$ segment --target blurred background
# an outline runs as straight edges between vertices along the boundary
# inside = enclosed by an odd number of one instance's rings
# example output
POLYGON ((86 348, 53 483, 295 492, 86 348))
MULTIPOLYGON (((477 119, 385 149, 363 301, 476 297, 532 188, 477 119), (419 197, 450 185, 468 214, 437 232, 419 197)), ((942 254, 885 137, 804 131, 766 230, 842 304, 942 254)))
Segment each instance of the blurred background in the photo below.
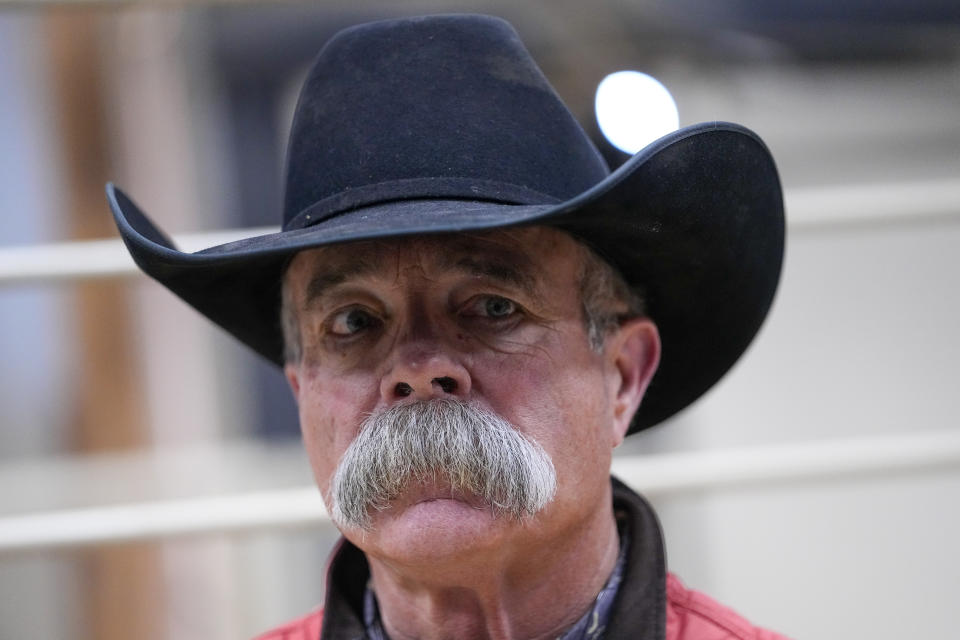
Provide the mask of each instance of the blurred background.
MULTIPOLYGON (((634 70, 656 78, 674 98, 680 125, 727 119, 753 128, 768 143, 781 170, 788 206, 788 250, 778 299, 757 341, 726 379, 691 409, 622 446, 616 467, 652 498, 662 519, 672 571, 757 622, 798 638, 946 638, 955 634, 960 575, 960 453, 956 407, 960 333, 960 6, 947 0, 678 0, 406 2, 330 0, 322 3, 199 2, 0 2, 0 638, 243 638, 307 611, 323 600, 325 560, 337 532, 317 515, 318 497, 304 498, 306 516, 270 515, 280 496, 310 495, 312 483, 291 399, 280 374, 125 263, 102 190, 108 179, 120 184, 166 230, 201 245, 210 237, 189 234, 278 224, 285 137, 300 81, 312 57, 335 31, 358 22, 407 14, 460 11, 492 13, 508 19, 613 167, 628 157, 600 132, 595 105, 598 84, 613 71, 634 70), (221 518, 222 497, 238 508, 221 518)), ((613 97, 639 120, 651 103, 613 97)))

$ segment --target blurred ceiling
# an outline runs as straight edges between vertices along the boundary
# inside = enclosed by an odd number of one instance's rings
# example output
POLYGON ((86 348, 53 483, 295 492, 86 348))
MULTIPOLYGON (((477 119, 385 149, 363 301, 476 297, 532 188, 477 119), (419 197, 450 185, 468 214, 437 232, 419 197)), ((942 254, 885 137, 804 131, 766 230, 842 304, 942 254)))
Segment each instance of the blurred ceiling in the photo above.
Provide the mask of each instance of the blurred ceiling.
POLYGON ((403 2, 334 0, 319 4, 206 4, 218 56, 239 74, 260 77, 275 75, 276 68, 304 67, 327 38, 341 28, 359 22, 400 15, 464 11, 490 13, 510 20, 565 100, 615 165, 625 157, 604 143, 593 120, 593 91, 607 72, 635 68, 660 78, 676 96, 683 125, 706 120, 732 120, 756 129, 771 145, 787 185, 939 179, 960 176, 960 2, 941 0, 858 0, 854 1, 800 0, 773 3, 754 0, 613 0, 591 3, 575 0, 403 2))

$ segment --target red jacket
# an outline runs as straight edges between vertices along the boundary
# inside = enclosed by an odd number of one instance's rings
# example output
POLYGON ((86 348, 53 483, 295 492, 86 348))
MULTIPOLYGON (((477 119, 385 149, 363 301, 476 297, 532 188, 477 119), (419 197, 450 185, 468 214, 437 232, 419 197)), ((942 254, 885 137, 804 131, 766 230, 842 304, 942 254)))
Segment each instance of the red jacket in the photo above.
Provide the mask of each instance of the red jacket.
MULTIPOLYGON (((735 612, 702 593, 686 588, 675 575, 667 574, 666 640, 786 640, 784 636, 755 627, 735 612)), ((323 612, 318 610, 302 618, 284 625, 261 636, 256 640, 319 640, 323 612)))
MULTIPOLYGON (((612 640, 787 640, 784 636, 755 627, 735 612, 701 593, 686 588, 676 576, 666 573, 664 553, 659 526, 652 510, 644 499, 614 479, 614 507, 628 519, 630 541, 625 569, 604 638, 612 640)), ((327 578, 328 590, 325 605, 326 616, 319 610, 260 636, 257 640, 361 640, 366 632, 358 613, 369 573, 363 553, 343 540, 332 556, 327 578)))

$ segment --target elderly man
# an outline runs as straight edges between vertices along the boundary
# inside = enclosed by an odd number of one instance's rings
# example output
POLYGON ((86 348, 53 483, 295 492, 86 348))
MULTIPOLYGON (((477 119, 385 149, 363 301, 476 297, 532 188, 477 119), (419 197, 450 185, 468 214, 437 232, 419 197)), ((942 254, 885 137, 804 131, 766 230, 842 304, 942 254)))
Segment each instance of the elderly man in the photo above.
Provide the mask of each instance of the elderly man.
POLYGON ((656 142, 611 174, 585 134, 555 94, 508 24, 482 16, 437 16, 375 23, 345 30, 325 46, 304 84, 290 137, 283 231, 189 254, 179 253, 121 191, 108 186, 108 197, 124 239, 141 267, 218 324, 283 368, 299 407, 302 434, 321 494, 344 539, 330 559, 325 608, 263 637, 268 638, 611 638, 670 639, 775 638, 667 574, 659 525, 646 501, 609 476, 612 450, 627 435, 662 421, 691 403, 719 379, 746 348, 767 313, 776 286, 783 249, 782 199, 775 167, 762 141, 740 126, 716 123, 688 127, 656 142))

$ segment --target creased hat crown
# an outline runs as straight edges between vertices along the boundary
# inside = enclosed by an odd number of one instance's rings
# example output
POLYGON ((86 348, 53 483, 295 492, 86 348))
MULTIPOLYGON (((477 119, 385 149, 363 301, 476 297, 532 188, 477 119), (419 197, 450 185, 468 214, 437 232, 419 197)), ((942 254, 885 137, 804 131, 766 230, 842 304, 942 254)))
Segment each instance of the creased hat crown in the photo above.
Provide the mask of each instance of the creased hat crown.
POLYGON ((302 228, 360 206, 397 200, 433 198, 483 200, 516 204, 555 203, 574 197, 602 180, 609 173, 604 161, 527 52, 513 28, 504 21, 493 17, 455 15, 387 21, 358 26, 339 33, 318 55, 301 92, 288 145, 284 229, 302 228))

